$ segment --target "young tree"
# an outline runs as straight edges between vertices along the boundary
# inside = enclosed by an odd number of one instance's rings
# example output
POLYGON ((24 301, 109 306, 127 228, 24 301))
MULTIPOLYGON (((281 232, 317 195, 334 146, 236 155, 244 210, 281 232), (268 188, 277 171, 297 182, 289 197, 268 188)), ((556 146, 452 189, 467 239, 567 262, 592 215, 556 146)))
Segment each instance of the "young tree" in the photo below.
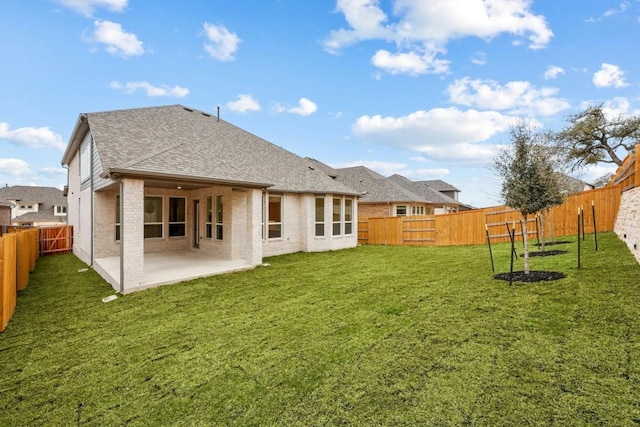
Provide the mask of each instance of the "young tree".
POLYGON ((555 135, 556 146, 563 151, 567 162, 571 164, 571 169, 575 170, 584 166, 600 162, 613 163, 620 166, 623 162, 618 153, 624 149, 627 153, 632 151, 635 145, 640 139, 640 117, 636 116, 626 117, 619 115, 613 118, 608 117, 603 110, 603 104, 591 106, 583 111, 568 117, 569 125, 555 135))
POLYGON ((493 166, 495 170, 502 179, 501 194, 506 205, 519 211, 523 217, 523 224, 522 228, 524 248, 524 270, 527 275, 530 271, 527 217, 549 207, 556 203, 557 180, 553 176, 553 167, 547 159, 539 142, 540 134, 536 134, 528 123, 524 121, 520 121, 512 127, 510 134, 512 145, 505 148, 494 160, 493 166))

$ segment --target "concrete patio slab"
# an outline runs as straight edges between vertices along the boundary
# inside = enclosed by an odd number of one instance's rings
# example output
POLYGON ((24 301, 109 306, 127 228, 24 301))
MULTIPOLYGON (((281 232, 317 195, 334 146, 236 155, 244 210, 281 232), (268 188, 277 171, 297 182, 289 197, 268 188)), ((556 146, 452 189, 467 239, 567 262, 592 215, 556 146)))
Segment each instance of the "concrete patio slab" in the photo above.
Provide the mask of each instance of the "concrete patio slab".
MULTIPOLYGON (((188 280, 219 274, 252 269, 251 265, 244 260, 224 260, 212 258, 211 254, 206 254, 190 250, 184 251, 170 251, 144 254, 143 284, 135 289, 127 289, 125 293, 188 280)), ((93 268, 106 278, 116 291, 120 291, 120 257, 95 258, 93 268)))

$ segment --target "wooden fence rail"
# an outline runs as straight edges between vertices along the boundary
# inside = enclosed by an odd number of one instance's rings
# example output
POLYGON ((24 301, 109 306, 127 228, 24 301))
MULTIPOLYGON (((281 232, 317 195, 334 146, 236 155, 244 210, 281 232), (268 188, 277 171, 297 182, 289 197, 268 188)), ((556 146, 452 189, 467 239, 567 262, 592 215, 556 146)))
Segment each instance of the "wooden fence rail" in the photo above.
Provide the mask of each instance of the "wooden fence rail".
MULTIPOLYGON (((522 217, 519 212, 505 206, 494 207, 441 215, 425 216, 370 218, 358 221, 358 243, 369 244, 439 246, 481 244, 486 243, 486 232, 488 231, 492 242, 508 242, 508 230, 515 225, 517 236, 522 236, 522 217)), ((577 219, 580 208, 584 214, 585 233, 592 233, 594 229, 594 212, 598 232, 613 230, 620 202, 622 187, 620 184, 574 194, 567 197, 564 203, 550 210, 551 228, 546 220, 546 235, 561 236, 577 234, 577 219)), ((530 216, 527 225, 529 237, 536 238, 536 217, 530 216)), ((540 230, 542 225, 538 222, 540 230)))

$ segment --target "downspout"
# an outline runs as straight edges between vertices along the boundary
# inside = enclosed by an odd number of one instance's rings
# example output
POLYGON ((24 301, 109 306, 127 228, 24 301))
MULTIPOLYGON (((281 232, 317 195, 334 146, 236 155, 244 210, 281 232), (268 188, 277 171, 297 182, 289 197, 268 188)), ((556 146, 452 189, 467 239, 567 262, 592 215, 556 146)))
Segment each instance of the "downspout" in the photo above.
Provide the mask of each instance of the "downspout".
POLYGON ((94 237, 95 229, 94 206, 94 149, 94 141, 92 135, 90 137, 90 192, 91 196, 90 205, 91 230, 90 245, 90 267, 93 267, 95 254, 94 253, 94 237))
POLYGON ((123 195, 124 185, 122 180, 120 178, 119 183, 120 203, 119 207, 120 215, 120 278, 119 282, 120 288, 119 293, 124 294, 124 264, 124 235, 123 231, 124 215, 124 204, 123 195))

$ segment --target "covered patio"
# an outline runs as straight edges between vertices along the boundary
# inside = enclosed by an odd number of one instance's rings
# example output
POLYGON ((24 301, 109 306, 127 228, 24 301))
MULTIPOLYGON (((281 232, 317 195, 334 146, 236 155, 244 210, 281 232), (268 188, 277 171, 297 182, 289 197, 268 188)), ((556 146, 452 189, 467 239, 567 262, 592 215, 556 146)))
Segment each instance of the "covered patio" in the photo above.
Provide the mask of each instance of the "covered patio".
MULTIPOLYGON (((125 293, 188 280, 219 274, 245 270, 252 268, 251 264, 244 260, 227 260, 215 259, 210 254, 189 250, 171 251, 144 254, 144 263, 142 284, 134 289, 124 289, 125 293)), ((116 290, 120 290, 120 256, 96 258, 93 266, 116 290)))

